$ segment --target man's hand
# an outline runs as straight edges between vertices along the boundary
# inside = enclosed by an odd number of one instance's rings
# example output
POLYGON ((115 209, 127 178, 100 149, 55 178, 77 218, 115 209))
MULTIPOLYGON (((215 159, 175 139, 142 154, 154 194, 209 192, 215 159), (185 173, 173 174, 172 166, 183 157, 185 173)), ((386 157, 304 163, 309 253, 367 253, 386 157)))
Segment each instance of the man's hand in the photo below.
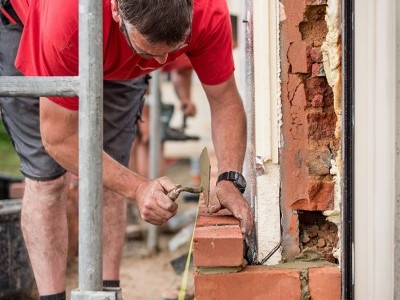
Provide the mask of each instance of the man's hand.
POLYGON ((161 225, 165 223, 177 213, 178 205, 167 196, 166 194, 178 186, 165 176, 152 181, 148 180, 138 186, 136 194, 136 200, 139 210, 141 218, 145 221, 155 225, 161 225))
POLYGON ((181 109, 185 116, 188 116, 192 117, 196 115, 196 107, 192 101, 188 100, 186 101, 182 100, 181 103, 181 109))
POLYGON ((243 234, 249 234, 253 226, 253 219, 246 201, 241 194, 238 189, 234 186, 232 182, 226 181, 220 181, 215 188, 212 193, 210 199, 210 213, 215 213, 224 208, 228 209, 233 215, 235 217, 240 220, 240 224, 241 230, 243 234))

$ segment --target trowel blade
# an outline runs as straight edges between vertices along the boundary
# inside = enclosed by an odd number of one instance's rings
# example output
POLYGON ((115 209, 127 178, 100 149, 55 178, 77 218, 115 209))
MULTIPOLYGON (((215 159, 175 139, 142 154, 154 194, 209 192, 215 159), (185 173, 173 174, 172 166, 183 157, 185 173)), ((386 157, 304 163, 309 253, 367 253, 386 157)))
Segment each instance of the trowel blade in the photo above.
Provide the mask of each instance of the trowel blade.
POLYGON ((205 147, 202 151, 200 157, 200 174, 202 191, 204 198, 206 206, 210 205, 209 204, 210 184, 210 162, 207 148, 205 147))

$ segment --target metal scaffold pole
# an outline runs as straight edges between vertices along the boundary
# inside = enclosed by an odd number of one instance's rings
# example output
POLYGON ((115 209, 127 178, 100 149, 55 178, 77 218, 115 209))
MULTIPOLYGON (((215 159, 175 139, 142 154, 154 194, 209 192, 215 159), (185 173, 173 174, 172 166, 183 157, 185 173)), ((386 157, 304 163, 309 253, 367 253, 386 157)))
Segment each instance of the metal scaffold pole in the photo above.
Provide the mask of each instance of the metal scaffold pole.
POLYGON ((80 87, 79 93, 80 99, 79 122, 79 195, 80 199, 79 204, 79 291, 102 291, 102 162, 103 128, 103 41, 102 37, 103 19, 103 1, 91 0, 79 0, 79 65, 80 87))
MULTIPOLYGON (((161 153, 160 120, 160 105, 161 101, 160 80, 160 71, 156 71, 151 74, 152 78, 150 81, 150 140, 149 167, 149 177, 153 179, 157 178, 159 174, 160 159, 161 153)), ((148 224, 147 246, 149 251, 153 252, 157 251, 158 245, 158 230, 157 226, 152 225, 148 224)))

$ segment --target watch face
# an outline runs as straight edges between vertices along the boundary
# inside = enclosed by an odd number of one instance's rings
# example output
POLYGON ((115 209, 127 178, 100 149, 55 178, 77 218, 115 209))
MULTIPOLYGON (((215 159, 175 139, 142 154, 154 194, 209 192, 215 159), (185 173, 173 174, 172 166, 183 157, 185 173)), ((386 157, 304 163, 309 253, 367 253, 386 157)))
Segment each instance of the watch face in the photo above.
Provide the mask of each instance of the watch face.
POLYGON ((235 184, 239 189, 242 193, 243 193, 246 187, 246 182, 244 178, 241 174, 237 173, 236 176, 235 184))

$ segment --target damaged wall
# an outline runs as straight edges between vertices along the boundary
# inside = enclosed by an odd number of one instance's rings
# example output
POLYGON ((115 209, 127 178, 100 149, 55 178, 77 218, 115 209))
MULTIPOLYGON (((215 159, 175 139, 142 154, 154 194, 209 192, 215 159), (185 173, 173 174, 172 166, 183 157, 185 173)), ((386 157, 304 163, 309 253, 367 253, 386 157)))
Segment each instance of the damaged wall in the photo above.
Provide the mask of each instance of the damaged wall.
MULTIPOLYGON (((287 0, 283 2, 287 19, 281 24, 282 100, 283 124, 282 129, 283 146, 281 150, 281 166, 282 186, 281 203, 283 235, 282 239, 283 257, 289 259, 295 257, 304 247, 310 247, 324 254, 325 258, 333 262, 337 260, 333 255, 338 244, 338 231, 336 225, 324 216, 324 212, 332 216, 337 216, 340 202, 340 174, 336 171, 341 169, 340 147, 341 129, 341 105, 340 96, 341 92, 340 47, 340 0, 287 0)), ((338 224, 339 217, 334 222, 338 224)))

